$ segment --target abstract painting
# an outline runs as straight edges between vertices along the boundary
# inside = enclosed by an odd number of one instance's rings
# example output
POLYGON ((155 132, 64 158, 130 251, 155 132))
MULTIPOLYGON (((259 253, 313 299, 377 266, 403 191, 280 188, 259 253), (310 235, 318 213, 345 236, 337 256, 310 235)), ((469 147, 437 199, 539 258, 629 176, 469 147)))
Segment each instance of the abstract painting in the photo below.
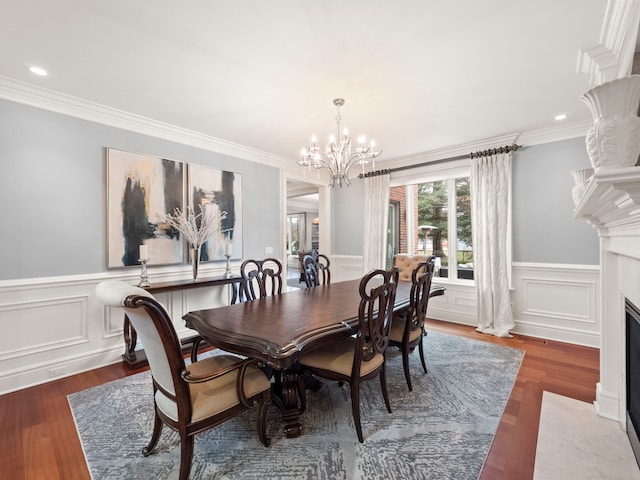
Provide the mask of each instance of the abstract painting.
POLYGON ((184 245, 176 231, 166 228, 161 220, 165 214, 174 212, 177 207, 182 210, 184 203, 184 164, 180 162, 108 148, 107 153, 108 267, 112 268, 139 265, 139 245, 148 245, 149 265, 184 263, 184 245))
POLYGON ((200 211, 200 205, 203 209, 214 208, 226 213, 226 217, 222 221, 221 227, 224 237, 224 242, 206 242, 201 249, 200 261, 224 260, 226 251, 234 258, 242 258, 242 240, 243 236, 242 227, 242 180, 240 174, 200 165, 189 164, 188 177, 187 202, 194 207, 196 213, 200 211))

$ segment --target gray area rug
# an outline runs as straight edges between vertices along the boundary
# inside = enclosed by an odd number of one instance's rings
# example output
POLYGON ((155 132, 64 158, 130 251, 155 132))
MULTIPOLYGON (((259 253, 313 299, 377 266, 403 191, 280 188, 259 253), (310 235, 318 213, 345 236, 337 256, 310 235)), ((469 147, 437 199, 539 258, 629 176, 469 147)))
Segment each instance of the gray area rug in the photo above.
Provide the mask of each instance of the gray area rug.
MULTIPOLYGON (((196 436, 191 479, 478 479, 523 358, 524 351, 430 331, 425 341, 428 375, 422 372, 417 351, 411 355, 413 392, 408 392, 402 369, 402 360, 396 348, 388 352, 387 379, 393 413, 388 415, 377 380, 364 383, 361 388, 361 415, 365 442, 358 443, 351 412, 349 388, 325 381, 319 393, 307 392, 308 406, 301 419, 304 435, 291 439, 285 438, 280 413, 274 406, 270 408, 268 428, 272 446, 264 447, 258 440, 255 427, 256 411, 249 411, 222 425, 196 436)), ((115 479, 178 479, 179 444, 177 434, 166 427, 152 456, 143 457, 141 451, 150 438, 153 414, 151 381, 148 371, 70 395, 69 401, 91 474, 94 480, 115 479)))

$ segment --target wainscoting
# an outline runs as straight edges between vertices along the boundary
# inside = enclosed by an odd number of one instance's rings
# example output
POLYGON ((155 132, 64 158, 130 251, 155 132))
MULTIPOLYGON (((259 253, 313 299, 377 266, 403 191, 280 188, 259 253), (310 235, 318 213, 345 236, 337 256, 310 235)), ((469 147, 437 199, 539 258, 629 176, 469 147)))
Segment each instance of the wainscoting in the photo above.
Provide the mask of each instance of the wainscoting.
MULTIPOLYGON (((124 269, 102 274, 21 280, 0 282, 0 348, 0 395, 120 361, 125 349, 123 337, 123 312, 119 309, 106 308, 95 299, 94 291, 97 284, 106 279, 118 279, 134 284, 139 281, 139 271, 135 269, 124 269)), ((194 333, 185 327, 181 317, 187 311, 229 304, 230 292, 228 285, 210 288, 202 288, 155 295, 171 314, 177 333, 182 337, 194 333)), ((151 270, 150 281, 157 283, 188 278, 191 273, 190 267, 162 267, 151 270)), ((221 276, 224 272, 224 264, 201 264, 201 276, 221 276)))
MULTIPOLYGON (((106 279, 118 279, 135 284, 139 278, 138 269, 122 269, 101 274, 8 281, 0 282, 0 379, 0 395, 120 361, 124 351, 122 311, 105 308, 95 299, 94 289, 99 282, 106 279)), ((513 265, 513 288, 512 297, 516 324, 515 333, 595 347, 600 345, 599 267, 595 266, 517 263, 513 265)), ((432 298, 429 307, 429 316, 436 319, 473 326, 476 322, 476 294, 474 285, 459 283, 447 283, 446 279, 435 279, 447 287, 446 295, 432 298)), ((229 304, 229 288, 225 286, 181 291, 156 295, 171 314, 180 337, 193 333, 185 328, 181 317, 186 311, 229 304)), ((362 277, 362 258, 358 256, 336 256, 331 257, 332 283, 362 277)), ((153 268, 149 279, 154 283, 189 278, 190 267, 174 267, 153 268)), ((223 264, 213 263, 201 265, 202 276, 223 275, 223 264)))
POLYGON ((512 271, 512 299, 514 316, 516 320, 515 333, 593 347, 599 348, 601 327, 600 310, 600 266, 548 264, 514 263, 512 271))

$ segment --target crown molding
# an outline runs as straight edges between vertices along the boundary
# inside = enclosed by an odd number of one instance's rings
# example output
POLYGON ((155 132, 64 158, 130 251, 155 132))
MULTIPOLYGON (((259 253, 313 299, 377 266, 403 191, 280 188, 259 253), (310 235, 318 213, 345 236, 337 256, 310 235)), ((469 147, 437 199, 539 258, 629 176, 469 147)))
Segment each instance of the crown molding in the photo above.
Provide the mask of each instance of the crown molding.
POLYGON ((295 162, 289 159, 190 130, 117 109, 91 102, 82 99, 14 80, 0 75, 0 98, 89 121, 170 141, 283 169, 290 170, 295 162))
MULTIPOLYGON (((275 167, 289 173, 296 179, 316 183, 319 179, 311 179, 301 176, 294 160, 282 157, 162 122, 39 87, 0 76, 0 98, 89 121, 170 141, 275 167)), ((591 125, 591 121, 522 133, 512 133, 480 140, 460 145, 420 153, 379 162, 383 168, 393 168, 438 160, 467 154, 477 151, 517 143, 527 146, 583 136, 591 125)))
POLYGON ((426 163, 468 154, 472 152, 508 145, 517 144, 524 147, 581 137, 585 137, 588 130, 592 125, 592 121, 586 120, 584 121, 521 133, 513 133, 472 142, 460 145, 393 159, 384 162, 384 168, 390 169, 426 163))
POLYGON ((636 0, 608 0, 599 43, 585 46, 579 50, 577 66, 577 71, 590 75, 590 83, 592 87, 611 80, 629 75, 631 73, 640 17, 640 2, 636 0))

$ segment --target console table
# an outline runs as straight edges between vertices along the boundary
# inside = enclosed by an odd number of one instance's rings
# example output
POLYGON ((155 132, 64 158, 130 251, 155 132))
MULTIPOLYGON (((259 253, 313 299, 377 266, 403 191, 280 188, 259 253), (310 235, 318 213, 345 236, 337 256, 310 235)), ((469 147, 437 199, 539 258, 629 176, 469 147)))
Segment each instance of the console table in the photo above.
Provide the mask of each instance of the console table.
MULTIPOLYGON (((242 289, 239 288, 243 278, 237 275, 232 277, 217 277, 203 278, 196 281, 189 279, 158 283, 143 288, 150 293, 162 293, 196 288, 211 287, 225 285, 230 285, 232 293, 230 303, 235 304, 238 300, 242 300, 243 294, 242 289)), ((129 319, 125 313, 124 320, 124 332, 125 351, 122 357, 125 364, 130 368, 134 369, 148 364, 144 350, 135 350, 137 343, 137 333, 131 324, 129 319)), ((184 349, 190 348, 193 354, 197 349, 203 339, 199 334, 195 334, 182 339, 181 340, 184 349)))

